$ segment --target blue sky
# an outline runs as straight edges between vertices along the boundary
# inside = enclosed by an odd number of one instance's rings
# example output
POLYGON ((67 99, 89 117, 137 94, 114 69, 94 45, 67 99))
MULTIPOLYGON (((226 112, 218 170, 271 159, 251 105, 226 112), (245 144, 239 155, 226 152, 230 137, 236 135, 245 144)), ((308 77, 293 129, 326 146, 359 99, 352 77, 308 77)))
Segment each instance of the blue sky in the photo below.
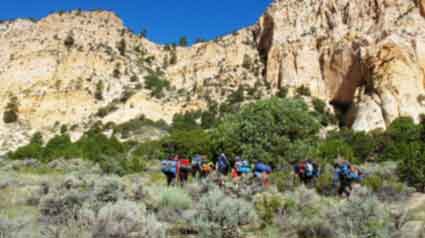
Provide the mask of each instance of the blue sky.
POLYGON ((124 21, 127 27, 131 28, 134 32, 139 32, 145 27, 148 32, 148 38, 159 43, 166 43, 177 42, 180 36, 186 35, 191 42, 199 37, 206 39, 212 39, 218 36, 255 23, 265 10, 272 0, 155 0, 157 1, 149 0, 3 0, 0 6, 0 20, 31 17, 38 19, 44 17, 50 13, 61 10, 68 10, 80 8, 89 10, 98 9, 110 10, 116 12, 124 21))

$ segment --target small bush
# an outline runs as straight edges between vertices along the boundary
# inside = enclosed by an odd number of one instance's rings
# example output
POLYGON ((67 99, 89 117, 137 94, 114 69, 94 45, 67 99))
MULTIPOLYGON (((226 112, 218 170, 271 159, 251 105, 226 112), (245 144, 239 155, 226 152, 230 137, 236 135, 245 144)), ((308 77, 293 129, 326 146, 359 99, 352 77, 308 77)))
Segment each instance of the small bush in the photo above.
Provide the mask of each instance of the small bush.
POLYGON ((127 48, 127 45, 125 39, 121 39, 117 44, 116 46, 121 56, 125 56, 127 48))
POLYGON ((186 36, 182 36, 181 38, 180 36, 179 42, 179 46, 185 47, 188 46, 188 41, 186 36))
POLYGON ((398 170, 401 180, 407 182, 411 186, 415 187, 418 191, 425 192, 425 149, 423 144, 417 143, 411 143, 409 144, 400 144, 398 150, 397 148, 398 154, 402 159, 399 165, 398 170))
POLYGON ((66 48, 70 49, 73 45, 74 47, 75 42, 74 38, 72 34, 68 34, 65 40, 64 39, 64 44, 66 48))
POLYGON ((328 214, 331 222, 338 237, 344 237, 347 233, 352 235, 354 237, 391 237, 391 233, 393 229, 389 210, 376 198, 367 191, 359 191, 352 194, 351 198, 338 206, 328 214))
POLYGON ((115 202, 122 198, 123 198, 124 192, 124 186, 117 178, 111 177, 104 177, 106 178, 99 179, 96 183, 94 189, 94 194, 97 201, 104 202, 104 203, 111 202, 115 202))
POLYGON ((242 67, 248 70, 250 70, 252 66, 252 60, 249 55, 245 54, 243 60, 242 67))
POLYGON ((235 199, 228 197, 226 197, 222 191, 218 189, 214 189, 206 194, 201 198, 193 224, 198 230, 202 237, 214 237, 221 238, 228 237, 226 234, 229 229, 237 233, 240 225, 252 224, 256 223, 257 216, 255 212, 255 208, 249 203, 243 200, 235 199))
POLYGON ((95 98, 98 100, 103 100, 103 94, 104 88, 104 84, 102 80, 101 80, 97 82, 96 87, 95 94, 95 98))
POLYGON ((9 99, 9 101, 6 106, 3 115, 3 120, 5 124, 13 123, 18 121, 18 110, 19 104, 18 100, 16 96, 10 96, 9 99))
POLYGON ((102 118, 115 111, 119 109, 118 108, 115 103, 111 103, 104 107, 100 108, 99 109, 96 114, 96 116, 101 117, 102 117, 102 118))
POLYGON ((54 191, 41 198, 39 204, 40 215, 53 224, 65 224, 76 215, 76 213, 82 206, 84 201, 84 197, 79 193, 75 191, 64 192, 62 191, 54 191))
POLYGON ((274 222, 274 220, 277 214, 283 210, 284 206, 284 198, 281 194, 265 193, 260 193, 262 194, 257 194, 254 199, 254 203, 256 208, 256 212, 263 222, 264 226, 275 223, 274 222))
POLYGON ((286 98, 288 94, 288 88, 286 87, 281 87, 277 93, 276 94, 277 97, 282 98, 286 98))
POLYGON ((160 98, 164 96, 164 90, 168 90, 170 86, 170 82, 165 79, 161 78, 161 77, 158 73, 154 73, 145 77, 145 88, 151 90, 151 96, 153 97, 160 98))
POLYGON ((302 85, 296 89, 297 94, 301 96, 311 96, 311 92, 309 88, 304 85, 302 85))
POLYGON ((122 238, 139 237, 144 237, 155 238, 164 237, 164 231, 161 231, 162 227, 152 216, 147 217, 145 207, 139 207, 136 203, 128 201, 120 201, 114 204, 108 204, 100 210, 95 224, 93 238, 114 238, 118 237, 122 238))
POLYGON ((164 188, 160 191, 159 200, 159 204, 161 208, 175 209, 179 209, 182 210, 190 208, 192 205, 192 200, 188 193, 184 190, 180 188, 176 187, 167 187, 169 188, 164 188))

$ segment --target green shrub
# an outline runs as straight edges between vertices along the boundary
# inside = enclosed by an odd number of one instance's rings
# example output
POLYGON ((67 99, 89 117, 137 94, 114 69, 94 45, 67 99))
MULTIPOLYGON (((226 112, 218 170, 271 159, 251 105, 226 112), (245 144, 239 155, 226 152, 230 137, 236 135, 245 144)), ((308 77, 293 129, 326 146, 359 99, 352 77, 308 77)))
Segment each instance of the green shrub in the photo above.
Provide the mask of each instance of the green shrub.
POLYGON ((335 138, 331 138, 325 140, 320 143, 317 149, 317 157, 321 158, 324 161, 328 162, 332 162, 336 159, 341 157, 347 160, 351 161, 356 162, 356 159, 352 148, 349 144, 344 141, 340 139, 335 138))
POLYGON ((13 123, 18 121, 18 110, 19 104, 18 100, 16 96, 10 96, 9 99, 9 101, 6 106, 3 115, 3 120, 5 124, 13 123))
POLYGON ((60 158, 70 159, 71 158, 78 158, 80 155, 79 149, 72 143, 70 138, 69 135, 64 134, 66 135, 60 135, 56 136, 49 141, 43 148, 42 158, 40 158, 44 161, 51 161, 60 158))
POLYGON ((104 84, 102 80, 101 80, 97 82, 96 87, 95 96, 96 100, 103 100, 103 96, 104 84))
POLYGON ((416 143, 412 143, 406 144, 404 143, 399 145, 396 155, 400 156, 401 160, 398 168, 398 172, 402 180, 406 182, 420 191, 425 191, 425 149, 423 144, 418 142, 414 142, 416 143))
POLYGON ((386 179, 378 175, 370 175, 366 177, 362 183, 362 184, 370 189, 372 190, 370 191, 376 192, 381 188, 383 187, 384 181, 382 180, 386 179))
POLYGON ((71 142, 69 135, 65 134, 58 135, 48 141, 44 147, 38 140, 33 139, 30 144, 19 148, 15 151, 8 154, 9 159, 23 159, 32 158, 47 162, 60 158, 68 159, 73 158, 80 158, 99 163, 104 172, 109 173, 115 173, 121 175, 130 173, 143 171, 144 167, 143 157, 139 155, 129 156, 132 146, 130 143, 122 143, 114 137, 109 138, 103 134, 99 129, 94 128, 87 132, 76 142, 71 142))
POLYGON ((113 204, 107 204, 102 208, 100 210, 95 221, 93 232, 93 237, 112 238, 123 237, 131 237, 131 234, 137 234, 137 236, 149 238, 162 238, 166 237, 164 227, 156 219, 153 215, 147 213, 144 207, 130 201, 122 200, 124 201, 119 201, 113 204))
POLYGON ((162 78, 162 76, 158 73, 153 73, 145 77, 145 88, 151 90, 151 96, 154 97, 159 98, 163 97, 164 91, 165 90, 163 89, 168 90, 170 86, 169 80, 168 82, 167 80, 162 78))
POLYGON ((296 90, 297 94, 303 96, 311 96, 311 92, 309 88, 304 85, 299 86, 296 90))
POLYGON ((364 132, 355 132, 351 130, 346 129, 342 129, 339 131, 330 133, 328 138, 345 142, 345 146, 350 146, 352 150, 355 157, 362 162, 374 159, 375 153, 377 153, 379 146, 379 141, 376 136, 371 135, 364 132))
POLYGON ((300 182, 298 178, 291 172, 293 171, 287 172, 280 171, 278 172, 273 172, 270 177, 270 179, 271 183, 275 185, 278 189, 278 191, 283 192, 292 190, 299 185, 300 185, 300 182))
POLYGON ((386 132, 395 142, 414 142, 420 140, 421 136, 421 130, 420 126, 415 124, 412 118, 408 117, 400 117, 392 122, 390 126, 388 128, 386 132))
POLYGON ((159 191, 159 204, 160 208, 177 209, 183 210, 192 207, 192 200, 189 194, 184 190, 180 188, 176 187, 166 187, 159 191))
POLYGON ((353 194, 350 199, 347 200, 340 205, 335 207, 328 215, 336 233, 337 233, 337 237, 343 237, 347 234, 347 230, 354 237, 391 237, 391 233, 393 229, 393 223, 392 223, 389 211, 378 199, 366 191, 359 191, 353 194))
POLYGON ((199 206, 196 212, 195 218, 192 222, 199 232, 202 237, 220 238, 229 237, 226 235, 229 230, 237 233, 238 229, 241 225, 252 224, 256 224, 257 217, 255 210, 252 204, 243 200, 228 197, 220 190, 216 188, 210 191, 200 199, 199 206))
POLYGON ((102 117, 102 118, 115 111, 119 109, 118 108, 116 104, 116 103, 112 102, 114 103, 111 103, 104 107, 100 108, 99 109, 96 114, 96 116, 101 117, 102 117))
POLYGON ((127 45, 125 39, 121 39, 117 44, 116 46, 121 56, 125 56, 127 48, 127 45))
POLYGON ((277 194, 269 193, 260 193, 262 194, 257 194, 254 199, 254 203, 255 205, 256 211, 259 217, 263 222, 263 226, 269 225, 274 223, 274 220, 277 214, 283 210, 284 206, 284 198, 281 194, 275 193, 277 194))
POLYGON ((114 134, 121 134, 121 137, 126 138, 128 138, 133 134, 139 133, 144 127, 152 127, 164 130, 168 129, 168 125, 163 121, 153 121, 149 119, 142 115, 138 118, 133 119, 124 123, 117 125, 113 126, 114 134))
POLYGON ((167 152, 173 154, 175 153, 188 156, 190 157, 196 154, 207 154, 210 150, 210 137, 208 133, 203 130, 199 129, 193 130, 183 130, 173 131, 170 135, 166 137, 161 140, 162 144, 167 145, 172 145, 173 150, 167 152))
POLYGON ((226 116, 211 133, 211 139, 214 151, 223 151, 230 156, 240 155, 249 160, 260 158, 268 162, 280 163, 277 158, 286 158, 289 160, 294 155, 286 153, 281 156, 282 148, 296 141, 314 140, 318 131, 320 126, 317 118, 309 113, 307 105, 302 100, 273 98, 268 100, 262 100, 245 106, 238 112, 232 115, 226 116))
POLYGON ((244 90, 243 86, 239 86, 237 90, 233 92, 229 96, 227 99, 227 103, 231 105, 243 102, 245 98, 244 95, 244 90))
POLYGON ((243 60, 242 67, 248 70, 250 70, 252 66, 252 60, 250 56, 246 54, 245 53, 243 60))
POLYGON ((201 127, 199 122, 198 122, 201 117, 202 113, 199 111, 190 111, 192 112, 187 112, 183 114, 175 114, 173 117, 172 127, 171 130, 189 130, 200 129, 201 127))
POLYGON ((317 179, 315 183, 315 187, 319 194, 324 195, 333 195, 335 191, 334 190, 333 180, 334 174, 334 170, 333 166, 330 165, 332 164, 326 164, 322 166, 320 175, 317 179))
POLYGON ((145 142, 140 144, 135 148, 133 152, 133 156, 137 157, 143 160, 143 161, 156 160, 159 158, 164 158, 165 155, 160 141, 147 141, 145 142))
POLYGON ((277 97, 282 98, 286 98, 288 94, 288 88, 286 87, 283 87, 279 88, 279 90, 276 94, 277 97))
POLYGON ((327 126, 330 124, 335 124, 337 123, 337 119, 336 118, 327 108, 326 103, 322 100, 318 98, 313 98, 312 102, 315 114, 316 112, 320 118, 321 122, 322 125, 327 126))
POLYGON ((64 39, 64 44, 66 48, 70 49, 73 45, 74 47, 75 41, 72 34, 68 34, 65 40, 64 39))
POLYGON ((188 46, 188 41, 186 36, 182 36, 181 38, 180 36, 179 42, 179 46, 185 47, 188 46))

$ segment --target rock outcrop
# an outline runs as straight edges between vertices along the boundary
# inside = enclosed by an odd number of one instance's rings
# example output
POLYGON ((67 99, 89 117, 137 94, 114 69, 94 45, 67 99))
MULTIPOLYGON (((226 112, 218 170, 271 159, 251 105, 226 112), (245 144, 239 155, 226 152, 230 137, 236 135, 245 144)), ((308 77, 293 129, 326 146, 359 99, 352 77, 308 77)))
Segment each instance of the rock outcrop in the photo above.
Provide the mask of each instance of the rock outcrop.
POLYGON ((191 47, 165 46, 155 44, 130 32, 116 15, 104 11, 56 13, 38 21, 25 20, 21 19, 0 23, 0 109, 1 113, 12 98, 16 96, 18 123, 6 123, 0 121, 0 146, 2 150, 12 149, 27 141, 32 133, 39 131, 48 136, 54 134, 61 125, 73 126, 77 136, 97 121, 121 123, 143 115, 154 120, 162 119, 169 122, 175 113, 207 108, 210 102, 223 102, 230 94, 238 89, 243 89, 252 100, 272 95, 285 86, 292 95, 300 85, 309 88, 312 95, 326 101, 347 114, 347 123, 355 129, 368 131, 385 127, 399 116, 412 116, 417 122, 425 109, 425 1, 418 0, 276 0, 256 24, 213 41, 195 44, 191 47), (169 82, 170 86, 154 97, 144 78, 149 75, 169 82))
POLYGON ((384 128, 396 118, 400 116, 411 116, 418 122, 420 114, 424 113, 424 73, 423 48, 425 44, 425 22, 421 14, 423 10, 423 1, 416 2, 407 0, 357 0, 353 1, 335 0, 320 1, 308 0, 302 1, 290 0, 274 2, 258 25, 260 47, 267 56, 267 80, 276 88, 284 86, 294 88, 303 85, 309 88, 314 96, 324 99, 337 107, 341 107, 346 111, 348 107, 352 107, 351 124, 354 129, 367 131, 379 128, 384 128))

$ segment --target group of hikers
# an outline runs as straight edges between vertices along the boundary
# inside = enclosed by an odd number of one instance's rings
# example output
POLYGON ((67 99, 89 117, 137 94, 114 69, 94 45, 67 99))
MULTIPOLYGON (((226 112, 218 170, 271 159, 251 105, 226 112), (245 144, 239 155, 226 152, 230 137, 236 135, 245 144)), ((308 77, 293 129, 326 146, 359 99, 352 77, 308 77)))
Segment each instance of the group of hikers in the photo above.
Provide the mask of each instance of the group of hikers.
MULTIPOLYGON (((240 156, 236 156, 232 163, 223 152, 217 158, 215 163, 208 160, 206 156, 199 155, 195 155, 191 160, 183 156, 177 155, 171 156, 161 162, 161 170, 166 177, 168 187, 175 182, 179 182, 182 186, 187 182, 190 174, 195 178, 207 178, 214 170, 220 178, 220 185, 226 177, 230 174, 233 180, 236 181, 243 177, 252 176, 260 180, 264 187, 270 187, 269 176, 272 172, 272 166, 260 160, 256 161, 251 165, 248 160, 243 160, 240 156)), ((362 180, 364 175, 359 168, 344 160, 338 159, 334 165, 334 171, 333 184, 339 195, 350 196, 353 184, 362 180)), ((293 168, 294 173, 300 180, 303 184, 312 184, 320 175, 320 168, 318 164, 311 160, 305 160, 294 163, 293 168)))

